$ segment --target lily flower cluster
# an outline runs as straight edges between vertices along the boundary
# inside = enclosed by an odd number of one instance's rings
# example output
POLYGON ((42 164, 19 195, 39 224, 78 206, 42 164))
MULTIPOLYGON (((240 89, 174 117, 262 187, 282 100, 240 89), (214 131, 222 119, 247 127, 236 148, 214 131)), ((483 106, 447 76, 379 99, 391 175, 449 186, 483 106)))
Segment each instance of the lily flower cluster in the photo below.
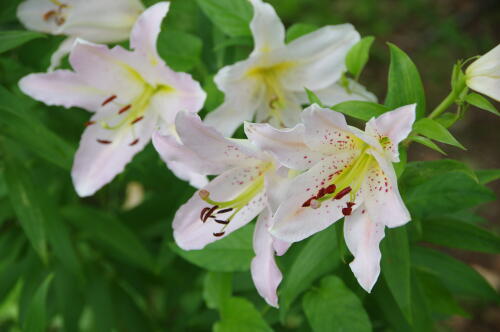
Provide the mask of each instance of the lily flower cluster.
MULTIPOLYGON (((398 145, 410 134, 415 118, 415 105, 407 105, 370 119, 363 130, 348 125, 344 115, 315 104, 303 109, 307 101, 306 87, 331 105, 348 100, 376 101, 376 97, 355 81, 348 81, 348 88, 340 82, 346 70, 345 55, 361 38, 350 24, 325 27, 285 44, 285 28, 273 8, 260 0, 250 0, 254 13, 250 26, 255 46, 248 59, 221 69, 215 77, 216 84, 225 95, 225 101, 203 121, 196 113, 203 107, 206 94, 189 74, 174 72, 157 53, 156 42, 169 7, 169 2, 160 2, 142 12, 142 5, 131 0, 113 1, 113 17, 102 9, 109 1, 84 1, 28 0, 19 7, 19 17, 29 28, 71 36, 63 48, 70 50, 69 60, 73 69, 28 75, 20 81, 21 91, 46 104, 82 108, 94 113, 85 127, 72 169, 73 185, 80 196, 90 196, 113 179, 151 139, 157 151, 172 172, 199 189, 188 202, 179 208, 173 221, 174 239, 183 250, 200 250, 210 243, 222 239, 257 218, 253 242, 256 255, 251 264, 252 277, 259 293, 272 306, 278 307, 277 288, 283 278, 274 255, 283 255, 294 242, 301 241, 343 219, 345 241, 354 258, 350 266, 361 287, 370 292, 379 275, 381 254, 379 248, 386 227, 399 227, 410 221, 411 217, 398 191, 397 179, 392 162, 399 162, 398 145), (94 42, 115 42, 127 34, 130 26, 130 50, 117 46, 111 48, 94 42), (242 123, 247 139, 229 138, 242 123), (98 24, 101 19, 111 24, 105 28, 98 24), (216 176, 208 182, 207 175, 216 176)), ((499 99, 498 52, 497 46, 491 53, 470 65, 466 73, 467 84, 473 89, 499 99)), ((60 59, 60 51, 54 57, 60 59)))

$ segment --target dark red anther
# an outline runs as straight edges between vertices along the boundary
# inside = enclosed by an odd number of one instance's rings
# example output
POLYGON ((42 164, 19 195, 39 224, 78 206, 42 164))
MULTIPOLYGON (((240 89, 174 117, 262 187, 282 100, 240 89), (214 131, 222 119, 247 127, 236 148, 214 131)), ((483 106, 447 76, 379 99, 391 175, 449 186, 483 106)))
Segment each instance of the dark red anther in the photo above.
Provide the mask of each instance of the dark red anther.
POLYGON ((316 199, 318 199, 322 197, 326 194, 326 190, 323 188, 321 188, 318 192, 316 196, 316 199))
POLYGON ((205 215, 204 219, 203 220, 204 223, 213 213, 218 207, 216 204, 215 206, 213 206, 209 209, 205 215))
POLYGON ((207 220, 204 217, 206 212, 210 210, 210 208, 208 207, 206 207, 202 209, 200 215, 200 219, 204 222, 207 220))
POLYGON ((97 142, 103 144, 110 144, 113 142, 109 140, 97 139, 97 142))
POLYGON ((218 214, 221 214, 232 211, 234 209, 232 208, 228 208, 220 210, 216 213, 218 214))
POLYGON ((348 202, 346 203, 347 207, 347 208, 351 208, 356 204, 353 202, 348 202))
POLYGON ((309 198, 306 202, 303 203, 302 207, 309 207, 311 205, 311 201, 315 199, 315 197, 313 197, 309 198))
POLYGON ((87 127, 95 124, 97 122, 93 121, 88 121, 84 123, 84 126, 87 127))
POLYGON ((332 184, 328 186, 325 190, 326 194, 330 194, 334 193, 336 189, 336 185, 334 184, 332 184))
POLYGON ((112 101, 118 97, 115 95, 113 95, 111 96, 105 100, 104 101, 101 105, 102 106, 104 106, 112 101))
POLYGON ((130 143, 129 142, 129 146, 133 146, 137 144, 139 142, 139 138, 136 139, 130 143))
POLYGON ((347 187, 343 189, 340 192, 335 195, 334 199, 338 199, 337 200, 341 199, 353 190, 352 189, 351 187, 347 187))
POLYGON ((55 10, 51 10, 47 12, 43 15, 43 19, 46 21, 47 21, 52 17, 57 14, 55 10))
POLYGON ((224 235, 226 233, 224 232, 217 232, 219 233, 214 233, 212 234, 216 237, 220 237, 224 235))
POLYGON ((351 207, 347 207, 342 209, 342 213, 344 216, 348 216, 351 215, 352 211, 352 208, 351 207))
POLYGON ((132 125, 140 121, 145 117, 142 116, 140 116, 136 118, 131 122, 132 125))
POLYGON ((118 114, 121 114, 129 110, 132 106, 133 105, 129 104, 125 106, 118 111, 118 114))
POLYGON ((215 219, 215 223, 216 222, 220 224, 226 225, 229 224, 229 220, 225 220, 215 219))

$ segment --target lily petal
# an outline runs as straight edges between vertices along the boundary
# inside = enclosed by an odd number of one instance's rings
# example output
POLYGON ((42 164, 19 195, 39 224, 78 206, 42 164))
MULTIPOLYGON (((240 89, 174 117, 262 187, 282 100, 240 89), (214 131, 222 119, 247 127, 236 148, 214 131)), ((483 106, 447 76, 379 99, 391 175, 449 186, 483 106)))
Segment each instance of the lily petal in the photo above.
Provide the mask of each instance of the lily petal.
MULTIPOLYGON (((270 231, 277 238, 290 243, 300 241, 326 228, 338 220, 343 217, 342 210, 346 205, 349 200, 349 194, 340 199, 323 201, 319 207, 313 209, 311 206, 303 207, 304 202, 315 196, 320 189, 326 187, 329 182, 333 179, 334 183, 337 170, 344 168, 348 163, 350 158, 340 155, 335 155, 327 158, 317 164, 308 171, 295 178, 291 185, 286 198, 280 206, 274 216, 274 223, 270 231)), ((357 195, 356 207, 362 202, 357 195)))
POLYGON ((372 150, 370 153, 375 157, 376 163, 374 162, 372 167, 368 170, 368 174, 362 186, 362 190, 368 215, 376 223, 381 223, 391 228, 398 227, 405 224, 412 219, 400 195, 397 185, 397 178, 394 170, 392 164, 377 152, 372 150))
POLYGON ((374 222, 366 211, 366 207, 362 205, 354 211, 352 215, 345 218, 344 225, 344 235, 347 246, 355 258, 350 264, 351 269, 362 288, 370 292, 378 278, 380 271, 380 267, 381 253, 379 248, 379 244, 384 237, 384 225, 378 222, 374 222))
POLYGON ((156 41, 161 29, 161 24, 169 9, 169 2, 160 2, 150 7, 140 15, 132 30, 130 38, 130 44, 131 48, 138 52, 146 59, 150 61, 152 65, 155 65, 161 61, 156 48, 156 41))
POLYGON ((48 70, 50 72, 54 71, 60 64, 63 58, 68 54, 69 54, 76 40, 76 38, 72 37, 68 37, 61 43, 56 51, 52 54, 49 67, 48 70))
MULTIPOLYGON (((201 199, 198 192, 193 195, 190 200, 179 209, 176 214, 173 222, 174 234, 174 238, 178 246, 185 250, 189 250, 202 249, 208 244, 226 236, 232 232, 240 228, 249 222, 259 214, 266 205, 265 193, 263 191, 254 196, 252 200, 235 215, 224 230, 224 235, 217 237, 213 235, 221 232, 222 225, 215 222, 211 219, 203 222, 200 215, 203 209, 209 205, 201 199)), ((203 189, 210 193, 210 198, 217 201, 227 201, 233 199, 246 188, 250 183, 250 177, 258 175, 259 170, 252 167, 241 167, 231 169, 218 176, 207 185, 203 189)))
POLYGON ((340 24, 342 25, 327 26, 296 39, 286 46, 286 53, 290 55, 289 60, 295 64, 285 73, 282 81, 288 89, 301 92, 306 87, 314 91, 326 88, 339 80, 342 74, 346 70, 345 61, 346 53, 360 40, 360 35, 351 24, 340 24))
POLYGON ((48 20, 44 19, 44 15, 49 12, 58 8, 52 2, 48 1, 30 0, 21 2, 17 8, 17 16, 19 20, 24 26, 30 30, 38 31, 48 33, 53 33, 60 30, 60 26, 58 26, 54 20, 48 20))
POLYGON ((154 127, 157 122, 157 117, 153 112, 146 113, 143 119, 132 126, 128 124, 124 124, 122 128, 113 130, 107 129, 100 125, 99 121, 105 121, 109 117, 116 114, 114 107, 110 106, 97 113, 92 117, 91 121, 95 123, 87 127, 82 136, 79 148, 75 155, 72 172, 72 177, 75 188, 80 197, 84 197, 92 195, 103 186, 111 181, 115 176, 123 171, 125 167, 131 160, 135 154, 142 150, 150 140, 154 127))
POLYGON ((261 149, 269 152, 278 159, 281 164, 289 168, 297 170, 304 170, 309 168, 320 160, 326 155, 311 150, 304 142, 305 129, 303 124, 299 124, 290 129, 277 129, 268 124, 259 124, 245 122, 245 130, 246 136, 257 146, 261 149))
POLYGON ((467 85, 472 89, 488 96, 499 102, 500 100, 500 44, 491 50, 472 63, 466 70, 467 85))
POLYGON ((251 3, 254 9, 254 15, 252 20, 250 26, 254 40, 254 46, 255 44, 254 53, 266 53, 274 49, 279 48, 284 46, 285 34, 285 29, 274 9, 270 4, 265 3, 261 0, 250 0, 251 3))
POLYGON ((170 170, 179 178, 190 182, 191 185, 197 188, 200 188, 208 184, 206 176, 208 174, 218 174, 224 171, 220 167, 200 158, 200 157, 181 143, 172 135, 162 135, 157 131, 153 136, 153 145, 160 155, 162 159, 167 165, 170 170))
POLYGON ((26 94, 37 100, 41 101, 48 105, 52 105, 63 106, 67 108, 74 107, 79 107, 94 112, 100 107, 104 99, 108 96, 104 90, 90 86, 77 74, 71 71, 65 70, 58 70, 51 73, 43 74, 31 74, 24 77, 20 80, 19 85, 20 89, 26 94))
POLYGON ((388 137, 390 141, 384 145, 384 150, 385 150, 391 153, 394 162, 399 161, 398 144, 410 134, 416 115, 416 104, 412 104, 404 106, 383 114, 376 118, 373 118, 367 122, 365 132, 379 140, 384 137, 388 137))
MULTIPOLYGON (((347 101, 362 101, 377 102, 377 98, 374 94, 369 91, 362 85, 352 79, 348 79, 348 86, 347 88, 338 83, 337 82, 323 89, 318 90, 314 91, 315 95, 326 105, 335 105, 347 101)), ((299 93, 300 101, 304 104, 309 104, 309 99, 306 92, 299 93)))
POLYGON ((182 142, 199 156, 204 159, 215 164, 224 165, 228 167, 252 165, 261 162, 257 158, 258 152, 249 148, 248 146, 240 144, 235 140, 229 139, 222 136, 223 135, 213 128, 204 124, 197 114, 181 112, 177 115, 176 122, 176 128, 182 142))
POLYGON ((302 115, 302 120, 305 127, 305 143, 312 149, 326 154, 350 152, 357 150, 360 140, 353 134, 351 129, 347 125, 344 115, 326 108, 321 108, 316 103, 305 109, 302 115))
POLYGON ((256 226, 253 238, 253 245, 256 256, 253 259, 251 263, 251 275, 258 292, 266 301, 271 306, 278 308, 278 302, 277 289, 282 279, 282 275, 274 259, 273 238, 268 229, 270 225, 270 211, 266 209, 260 215, 257 220, 256 226))

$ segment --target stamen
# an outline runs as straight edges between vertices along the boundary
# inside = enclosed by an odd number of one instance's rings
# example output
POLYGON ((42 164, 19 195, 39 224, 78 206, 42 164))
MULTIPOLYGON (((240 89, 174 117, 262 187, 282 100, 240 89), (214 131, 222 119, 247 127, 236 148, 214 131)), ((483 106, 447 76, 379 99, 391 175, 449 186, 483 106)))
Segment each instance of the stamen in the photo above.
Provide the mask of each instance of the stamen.
POLYGON ((140 121, 144 118, 144 116, 140 116, 138 117, 131 122, 131 125, 135 124, 140 121))
POLYGON ((61 17, 55 19, 57 20, 55 21, 58 26, 60 26, 64 24, 66 20, 65 18, 61 17))
POLYGON ((218 214, 221 214, 232 211, 234 209, 232 208, 228 208, 220 210, 216 213, 218 214))
POLYGON ((97 142, 103 144, 110 144, 113 142, 109 140, 97 139, 97 142))
POLYGON ((351 187, 347 187, 343 189, 338 193, 337 193, 333 199, 341 200, 339 199, 341 199, 349 193, 350 193, 352 189, 351 187))
POLYGON ((328 186, 325 190, 326 194, 330 194, 334 193, 336 189, 336 185, 334 184, 332 184, 328 186))
POLYGON ((220 237, 224 235, 226 233, 224 232, 220 232, 218 233, 214 233, 212 234, 216 237, 220 237))
POLYGON ((312 197, 310 198, 306 201, 303 203, 302 207, 309 207, 311 205, 311 201, 315 199, 315 197, 312 197))
POLYGON ((321 188, 318 192, 316 196, 317 200, 318 199, 322 197, 326 194, 326 192, 324 188, 321 188))
POLYGON ((43 19, 46 21, 47 21, 53 17, 55 14, 56 16, 56 12, 55 10, 51 10, 47 12, 43 15, 43 19))
POLYGON ((129 146, 133 146, 137 144, 139 142, 139 138, 136 139, 130 143, 129 142, 129 146))
POLYGON ((277 96, 273 96, 269 101, 269 105, 268 103, 269 108, 274 109, 275 109, 276 103, 277 101, 278 103, 279 99, 277 96))
POLYGON ((101 105, 102 106, 104 106, 112 101, 118 97, 115 95, 113 95, 111 96, 104 101, 101 105))
POLYGON ((229 220, 225 220, 215 219, 215 223, 216 221, 217 223, 226 225, 229 224, 229 220))
POLYGON ((344 216, 348 216, 351 215, 352 211, 352 208, 348 207, 349 208, 342 208, 342 213, 344 216))
POLYGON ((208 207, 206 207, 202 209, 200 215, 200 221, 201 219, 204 223, 205 222, 205 218, 204 217, 206 212, 210 210, 210 208, 208 207))
POLYGON ((204 219, 203 220, 204 223, 213 213, 218 207, 216 204, 215 206, 213 206, 209 209, 205 215, 204 219))
POLYGON ((88 121, 84 123, 84 126, 87 127, 95 124, 97 122, 93 121, 88 121))
POLYGON ((119 110, 118 114, 121 114, 125 112, 131 108, 132 106, 133 105, 129 104, 119 110))

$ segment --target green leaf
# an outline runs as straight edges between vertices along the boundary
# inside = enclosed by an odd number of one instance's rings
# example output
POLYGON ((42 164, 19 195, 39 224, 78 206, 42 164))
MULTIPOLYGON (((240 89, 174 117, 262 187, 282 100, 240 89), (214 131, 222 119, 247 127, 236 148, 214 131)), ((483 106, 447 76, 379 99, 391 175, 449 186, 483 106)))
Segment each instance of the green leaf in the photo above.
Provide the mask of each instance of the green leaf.
POLYGON ((231 36, 246 36, 251 35, 249 25, 253 15, 252 7, 249 1, 243 0, 197 0, 198 4, 207 17, 223 32, 231 36))
POLYGON ((479 183, 483 184, 487 184, 496 180, 500 179, 500 169, 492 169, 490 170, 482 170, 476 171, 477 176, 479 180, 479 183))
POLYGON ((214 272, 208 272, 204 279, 203 296, 208 308, 215 309, 219 308, 231 297, 232 289, 232 273, 214 272))
POLYGON ((416 109, 417 119, 422 118, 425 113, 426 106, 424 89, 422 83, 418 70, 408 55, 396 46, 389 43, 389 47, 391 56, 391 60, 389 69, 388 84, 388 93, 384 104, 391 109, 415 103, 417 104, 416 109))
POLYGON ((327 274, 337 267, 340 263, 336 233, 334 227, 330 227, 326 229, 310 238, 294 260, 290 268, 283 272, 284 279, 280 288, 280 317, 282 321, 291 305, 298 296, 304 291, 308 289, 316 279, 327 274))
POLYGON ((473 224, 450 218, 441 217, 439 218, 425 220, 422 222, 423 234, 422 240, 436 244, 454 248, 481 252, 497 254, 500 253, 500 237, 473 224))
POLYGON ((438 122, 429 118, 425 118, 419 120, 415 123, 413 128, 415 132, 423 135, 431 139, 457 147, 466 150, 464 146, 458 142, 446 128, 438 122))
POLYGON ((162 30, 158 38, 157 45, 159 54, 173 70, 186 72, 191 70, 200 62, 202 47, 202 40, 196 36, 185 32, 172 30, 166 29, 168 30, 162 30))
POLYGON ((500 117, 500 113, 490 101, 481 95, 480 95, 476 93, 471 93, 465 97, 465 101, 470 104, 478 108, 485 110, 494 114, 500 117))
POLYGON ((426 298, 430 300, 428 304, 434 312, 447 315, 453 315, 470 316, 460 306, 450 292, 438 278, 432 274, 421 270, 416 270, 414 275, 416 276, 421 287, 422 291, 426 298))
POLYGON ((95 240, 108 246, 120 254, 118 257, 124 259, 137 266, 150 271, 154 270, 154 263, 153 259, 134 232, 110 214, 92 208, 74 205, 76 206, 66 206, 61 211, 62 215, 76 227, 85 233, 90 240, 95 240))
POLYGON ((446 155, 446 153, 437 145, 431 140, 425 137, 421 136, 416 136, 412 137, 413 142, 414 141, 430 148, 444 155, 446 155))
POLYGON ((318 29, 318 26, 311 24, 299 23, 295 23, 287 29, 286 34, 286 43, 290 43, 292 41, 296 39, 312 32, 318 29))
POLYGON ((364 101, 347 101, 334 105, 331 109, 360 120, 367 121, 374 117, 377 117, 390 110, 387 106, 381 105, 376 103, 364 101))
POLYGON ((52 279, 52 275, 49 275, 39 287, 36 292, 29 305, 25 320, 23 326, 23 331, 28 332, 42 332, 46 331, 47 319, 47 295, 52 279))
POLYGON ((346 65, 348 70, 357 80, 362 72, 367 62, 368 62, 370 49, 374 41, 374 36, 368 36, 363 38, 350 49, 346 56, 346 65))
POLYGON ((463 163, 455 160, 447 159, 440 159, 442 160, 412 162, 408 163, 404 173, 399 182, 400 187, 407 188, 415 187, 428 181, 437 176, 445 175, 450 172, 455 172, 463 174, 469 177, 477 182, 477 178, 475 172, 470 167, 463 163))
POLYGON ((429 248, 414 246, 411 251, 412 264, 417 268, 427 272, 439 278, 450 291, 454 294, 470 297, 477 297, 486 300, 495 301, 499 301, 500 297, 496 292, 481 275, 468 265, 445 254, 429 248))
POLYGON ((321 101, 317 95, 312 91, 306 88, 305 89, 306 93, 310 104, 317 104, 321 107, 324 107, 323 103, 321 101))
POLYGON ((241 332, 271 332, 273 331, 255 308, 251 302, 243 298, 233 297, 227 300, 222 307, 220 312, 221 314, 221 321, 216 323, 213 330, 215 332, 232 332, 236 331, 241 332))
POLYGON ((26 43, 34 39, 41 38, 45 38, 46 35, 38 32, 30 31, 0 31, 0 54, 9 50, 13 49, 26 43))
POLYGON ((203 250, 198 250, 184 251, 174 244, 171 245, 172 250, 188 261, 196 265, 209 271, 229 272, 242 271, 247 271, 250 267, 251 260, 255 256, 252 245, 252 238, 254 225, 250 224, 222 239, 208 245, 203 250))
POLYGON ((342 280, 334 276, 328 276, 322 280, 319 288, 315 288, 304 295, 303 302, 303 309, 314 332, 329 331, 333 332, 352 331, 360 332, 372 330, 370 320, 362 305, 362 303, 350 289, 346 287, 342 280))
POLYGON ((410 270, 410 256, 408 235, 405 226, 392 229, 386 229, 386 235, 381 244, 381 250, 382 254, 381 267, 382 274, 396 302, 408 321, 412 322, 411 293, 410 270))
POLYGON ((86 298, 89 305, 93 313, 94 323, 92 331, 101 332, 105 332, 114 330, 114 321, 113 304, 109 282, 100 276, 96 275, 95 277, 87 287, 86 298))
POLYGON ((24 161, 16 158, 15 151, 16 147, 5 141, 0 148, 3 148, 2 154, 5 161, 5 172, 4 176, 9 192, 9 197, 17 217, 27 237, 35 250, 45 263, 47 260, 47 247, 45 229, 45 218, 38 191, 29 170, 24 167, 24 161))

